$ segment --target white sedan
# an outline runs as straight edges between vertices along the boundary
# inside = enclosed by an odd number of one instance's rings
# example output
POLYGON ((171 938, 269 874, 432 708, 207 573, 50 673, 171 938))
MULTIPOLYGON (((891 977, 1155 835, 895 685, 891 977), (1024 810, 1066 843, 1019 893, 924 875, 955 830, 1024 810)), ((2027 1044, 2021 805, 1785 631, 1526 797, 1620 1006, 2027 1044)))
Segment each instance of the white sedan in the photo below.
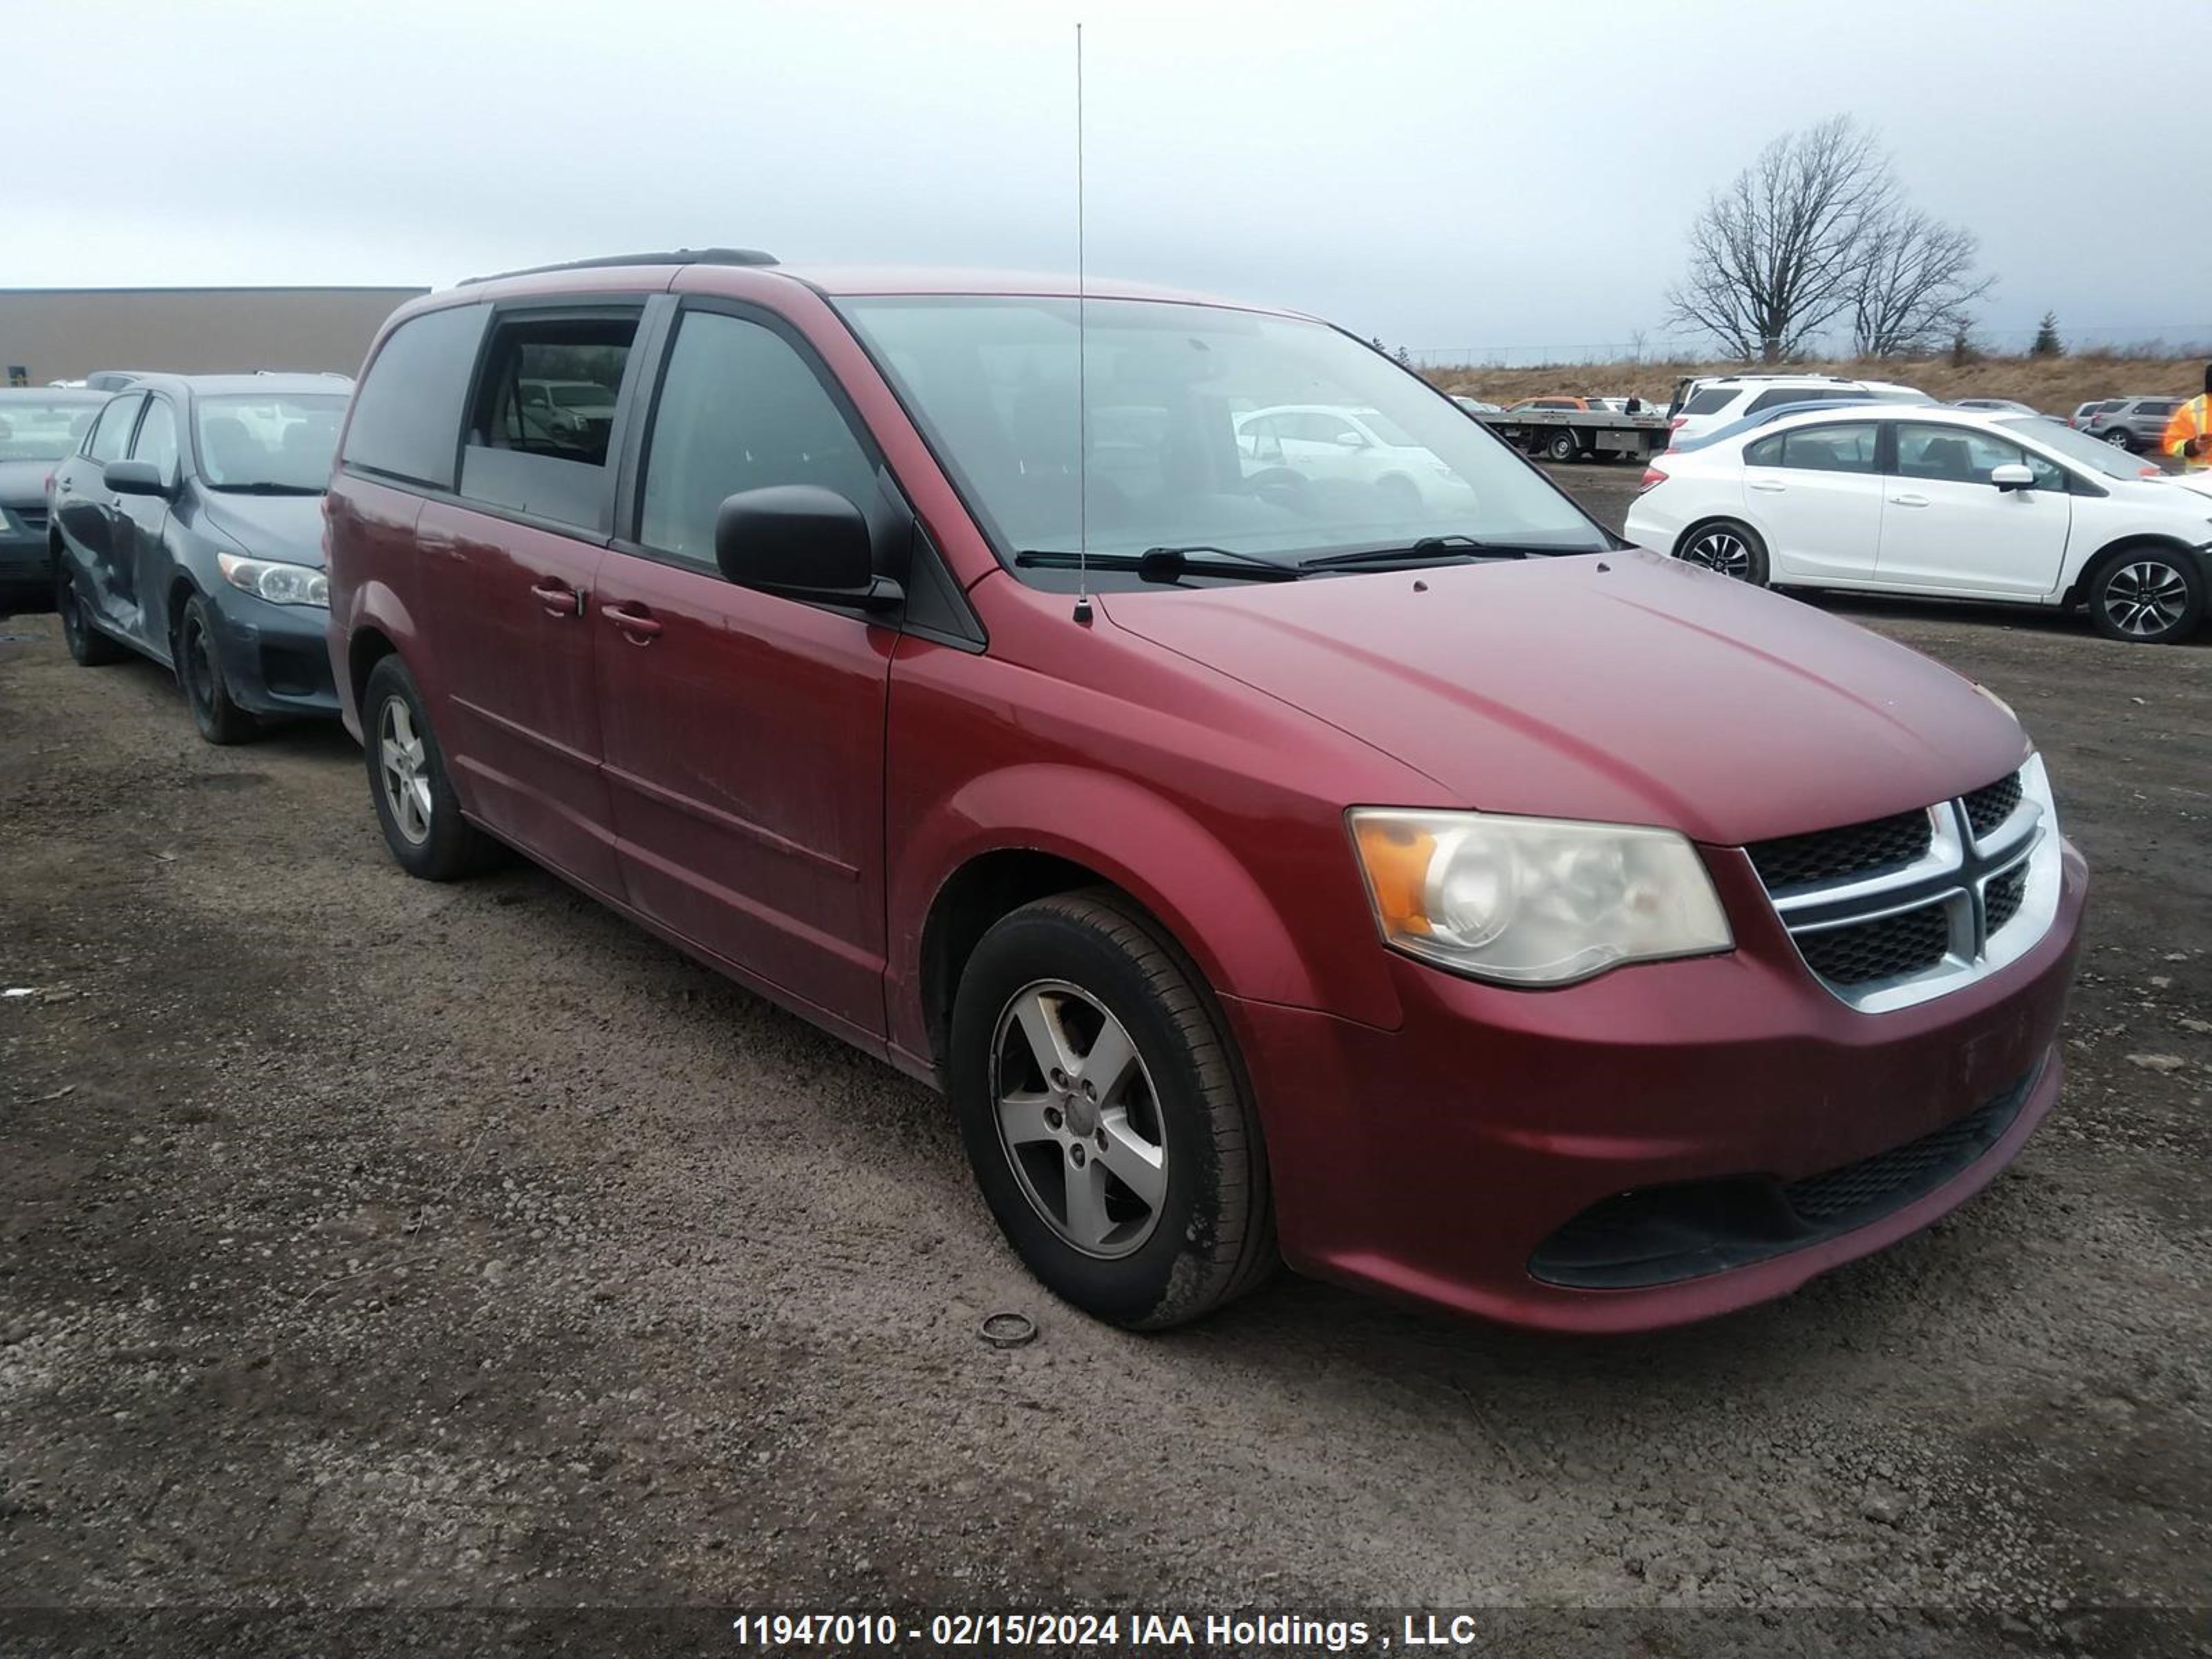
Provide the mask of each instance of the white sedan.
POLYGON ((2203 619, 2212 574, 2212 503, 2136 459, 2044 416, 1982 414, 1933 405, 1868 406, 1797 414, 1667 452, 1647 470, 1625 529, 1632 543, 1757 584, 2087 608, 2098 629, 2116 640, 2160 644, 2186 639, 2203 619))
POLYGON ((1324 405, 1279 405, 1238 416, 1234 423, 1245 473, 1255 483, 1278 474, 1302 482, 1355 483, 1367 485, 1409 509, 1424 503, 1471 501, 1472 489, 1442 459, 1376 410, 1324 405))

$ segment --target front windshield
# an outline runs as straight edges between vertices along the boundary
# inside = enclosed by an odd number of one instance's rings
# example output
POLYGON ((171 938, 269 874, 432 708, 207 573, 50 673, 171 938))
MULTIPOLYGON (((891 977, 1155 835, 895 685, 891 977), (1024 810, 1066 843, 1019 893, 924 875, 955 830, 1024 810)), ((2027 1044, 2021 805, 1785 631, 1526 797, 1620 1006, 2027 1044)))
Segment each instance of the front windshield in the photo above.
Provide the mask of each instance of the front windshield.
POLYGON ((1381 442, 1395 447, 1423 448, 1418 439, 1379 410, 1368 408, 1355 411, 1357 418, 1381 442))
POLYGON ((251 393, 198 397, 194 404, 194 434, 200 474, 204 483, 218 490, 319 494, 326 489, 347 398, 339 394, 251 393))
MULTIPOLYGON (((840 302, 1002 552, 1075 550, 1085 534, 1091 554, 1134 555, 1156 547, 1212 547, 1285 565, 1329 554, 1408 546, 1424 538, 1455 536, 1548 551, 1595 553, 1608 547, 1605 533, 1534 471, 1444 397, 1368 348, 1321 324, 1213 307, 1118 299, 1087 302, 1084 421, 1079 425, 1076 301, 1040 297, 878 296, 840 302), (1088 430, 1087 485, 1079 482, 1082 428, 1088 430)), ((1019 576, 1039 586, 1073 586, 1072 573, 1021 568, 1019 576)))
POLYGON ((2104 476, 2132 480, 2145 475, 2145 463, 2138 457, 2096 439, 2090 438, 2058 420, 2039 415, 2001 418, 1998 423, 2011 428, 2075 465, 2104 476))
POLYGON ((0 398, 0 461, 46 461, 59 459, 75 452, 100 411, 103 399, 16 398, 0 398))

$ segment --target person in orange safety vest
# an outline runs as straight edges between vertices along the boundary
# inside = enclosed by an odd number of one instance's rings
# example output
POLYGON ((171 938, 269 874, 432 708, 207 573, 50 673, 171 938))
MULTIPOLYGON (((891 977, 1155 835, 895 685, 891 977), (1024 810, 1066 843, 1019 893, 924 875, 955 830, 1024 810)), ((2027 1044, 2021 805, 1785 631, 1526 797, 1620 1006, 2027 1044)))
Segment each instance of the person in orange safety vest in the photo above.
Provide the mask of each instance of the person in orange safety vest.
POLYGON ((2180 459, 2185 471, 2212 469, 2212 364, 2206 365, 2204 393, 2178 406, 2165 430, 2160 447, 2162 453, 2180 459))

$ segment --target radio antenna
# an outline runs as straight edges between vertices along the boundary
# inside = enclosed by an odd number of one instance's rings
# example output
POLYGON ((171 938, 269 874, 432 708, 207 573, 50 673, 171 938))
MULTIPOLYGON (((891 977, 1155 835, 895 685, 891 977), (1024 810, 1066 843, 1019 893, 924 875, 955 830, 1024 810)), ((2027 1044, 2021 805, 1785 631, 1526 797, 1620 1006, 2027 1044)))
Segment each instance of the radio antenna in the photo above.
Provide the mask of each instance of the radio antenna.
POLYGON ((1087 296, 1085 271, 1084 179, 1083 39, 1082 23, 1075 23, 1075 112, 1077 212, 1078 386, 1079 590, 1072 619, 1079 624, 1089 626, 1093 617, 1087 586, 1087 296))

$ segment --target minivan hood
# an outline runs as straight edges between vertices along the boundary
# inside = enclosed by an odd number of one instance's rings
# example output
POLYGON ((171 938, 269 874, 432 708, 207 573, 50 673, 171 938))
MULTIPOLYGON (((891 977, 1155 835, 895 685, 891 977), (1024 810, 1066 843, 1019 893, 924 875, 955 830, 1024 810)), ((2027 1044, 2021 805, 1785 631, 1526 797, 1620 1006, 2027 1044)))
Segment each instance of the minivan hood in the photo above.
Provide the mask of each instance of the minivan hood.
POLYGON ((319 495, 261 495, 203 489, 198 495, 201 520, 230 538, 253 557, 322 568, 325 562, 323 548, 323 497, 319 495))
POLYGON ((1709 842, 1731 845, 1864 820, 1940 800, 1995 781, 2021 763, 2027 748, 2018 724, 1964 679, 1918 653, 1802 604, 1647 552, 1628 551, 1243 586, 1098 596, 1114 623, 1312 714, 1412 766, 1467 806, 1499 812, 1664 825, 1709 842))

